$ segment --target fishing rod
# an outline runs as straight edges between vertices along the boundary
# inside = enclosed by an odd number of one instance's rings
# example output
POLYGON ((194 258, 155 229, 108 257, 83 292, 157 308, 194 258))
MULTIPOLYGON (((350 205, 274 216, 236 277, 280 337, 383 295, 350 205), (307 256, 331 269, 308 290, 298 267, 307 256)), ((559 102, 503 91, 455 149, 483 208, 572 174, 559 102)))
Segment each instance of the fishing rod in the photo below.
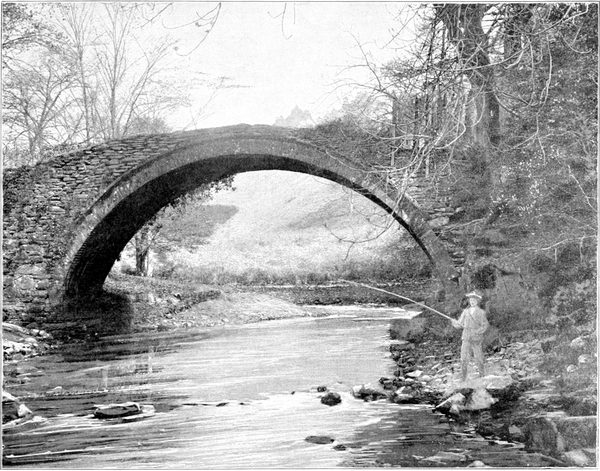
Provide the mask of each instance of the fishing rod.
POLYGON ((371 289, 385 293, 410 302, 423 307, 451 321, 456 321, 456 319, 450 317, 422 303, 415 301, 411 299, 386 290, 361 283, 347 280, 339 280, 343 282, 361 286, 366 288, 371 289))

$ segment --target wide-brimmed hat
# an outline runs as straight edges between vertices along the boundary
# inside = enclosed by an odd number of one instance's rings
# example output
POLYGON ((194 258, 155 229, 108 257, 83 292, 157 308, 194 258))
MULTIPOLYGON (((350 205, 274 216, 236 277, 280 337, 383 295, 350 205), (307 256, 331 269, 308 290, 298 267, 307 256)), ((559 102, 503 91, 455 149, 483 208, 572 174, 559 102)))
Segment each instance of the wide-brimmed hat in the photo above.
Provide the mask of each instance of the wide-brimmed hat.
POLYGON ((482 299, 482 295, 475 291, 473 291, 471 292, 466 294, 465 297, 470 298, 472 297, 477 298, 480 300, 482 299))

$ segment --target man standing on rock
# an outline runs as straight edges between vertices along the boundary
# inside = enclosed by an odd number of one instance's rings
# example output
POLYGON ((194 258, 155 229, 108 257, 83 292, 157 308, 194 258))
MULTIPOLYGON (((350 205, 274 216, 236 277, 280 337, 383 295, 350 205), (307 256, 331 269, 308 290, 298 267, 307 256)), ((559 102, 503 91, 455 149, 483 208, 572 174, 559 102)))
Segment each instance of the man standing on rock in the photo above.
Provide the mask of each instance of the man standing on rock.
POLYGON ((469 301, 469 307, 463 310, 458 320, 453 320, 452 325, 456 328, 462 328, 461 366, 462 382, 466 381, 468 372, 468 367, 471 356, 473 356, 479 371, 481 377, 485 376, 484 366, 483 343, 484 334, 489 325, 485 311, 478 306, 483 297, 475 291, 465 294, 469 301))

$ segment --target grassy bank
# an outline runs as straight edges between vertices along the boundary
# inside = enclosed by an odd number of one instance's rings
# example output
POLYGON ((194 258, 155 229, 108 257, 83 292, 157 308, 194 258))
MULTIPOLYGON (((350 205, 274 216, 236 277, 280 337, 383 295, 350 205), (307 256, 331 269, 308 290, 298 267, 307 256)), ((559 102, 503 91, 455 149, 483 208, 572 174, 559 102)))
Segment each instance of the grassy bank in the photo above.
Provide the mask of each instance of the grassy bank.
MULTIPOLYGON (((122 275, 117 277, 112 276, 107 280, 106 287, 107 291, 127 297, 132 305, 132 316, 129 326, 136 331, 185 327, 196 327, 247 323, 270 319, 316 315, 303 305, 380 304, 389 304, 396 305, 402 301, 390 295, 365 288, 341 283, 331 283, 320 285, 205 285, 187 281, 122 275)), ((401 293, 416 300, 424 299, 429 294, 431 279, 414 279, 403 283, 381 285, 390 291, 401 293)))

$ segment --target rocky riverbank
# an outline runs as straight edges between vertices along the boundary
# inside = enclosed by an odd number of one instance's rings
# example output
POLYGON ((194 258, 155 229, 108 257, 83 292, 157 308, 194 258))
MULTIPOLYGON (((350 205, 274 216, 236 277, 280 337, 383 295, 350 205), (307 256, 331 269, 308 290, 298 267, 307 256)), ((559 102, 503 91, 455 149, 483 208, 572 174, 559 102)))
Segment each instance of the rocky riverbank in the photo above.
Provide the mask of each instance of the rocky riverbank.
MULTIPOLYGON (((556 342, 556 338, 543 331, 514 332, 501 336, 495 328, 489 331, 486 340, 486 375, 481 377, 470 374, 466 382, 460 381, 460 336, 425 316, 411 320, 397 321, 390 331, 395 340, 389 348, 397 367, 392 378, 380 378, 380 384, 375 387, 367 384, 354 389, 354 396, 369 400, 385 397, 396 403, 430 404, 433 409, 446 415, 449 421, 469 425, 475 433, 487 439, 523 444, 526 450, 543 454, 550 464, 560 466, 595 466, 597 462, 596 449, 597 434, 596 391, 588 387, 576 390, 565 386, 562 376, 549 374, 547 370, 547 356, 548 342, 556 342), (440 330, 433 331, 432 324, 440 330)), ((596 361, 591 337, 584 334, 570 342, 569 347, 579 362, 566 368, 567 375, 589 375, 593 382, 596 361)), ((436 464, 444 464, 443 459, 436 464)))

